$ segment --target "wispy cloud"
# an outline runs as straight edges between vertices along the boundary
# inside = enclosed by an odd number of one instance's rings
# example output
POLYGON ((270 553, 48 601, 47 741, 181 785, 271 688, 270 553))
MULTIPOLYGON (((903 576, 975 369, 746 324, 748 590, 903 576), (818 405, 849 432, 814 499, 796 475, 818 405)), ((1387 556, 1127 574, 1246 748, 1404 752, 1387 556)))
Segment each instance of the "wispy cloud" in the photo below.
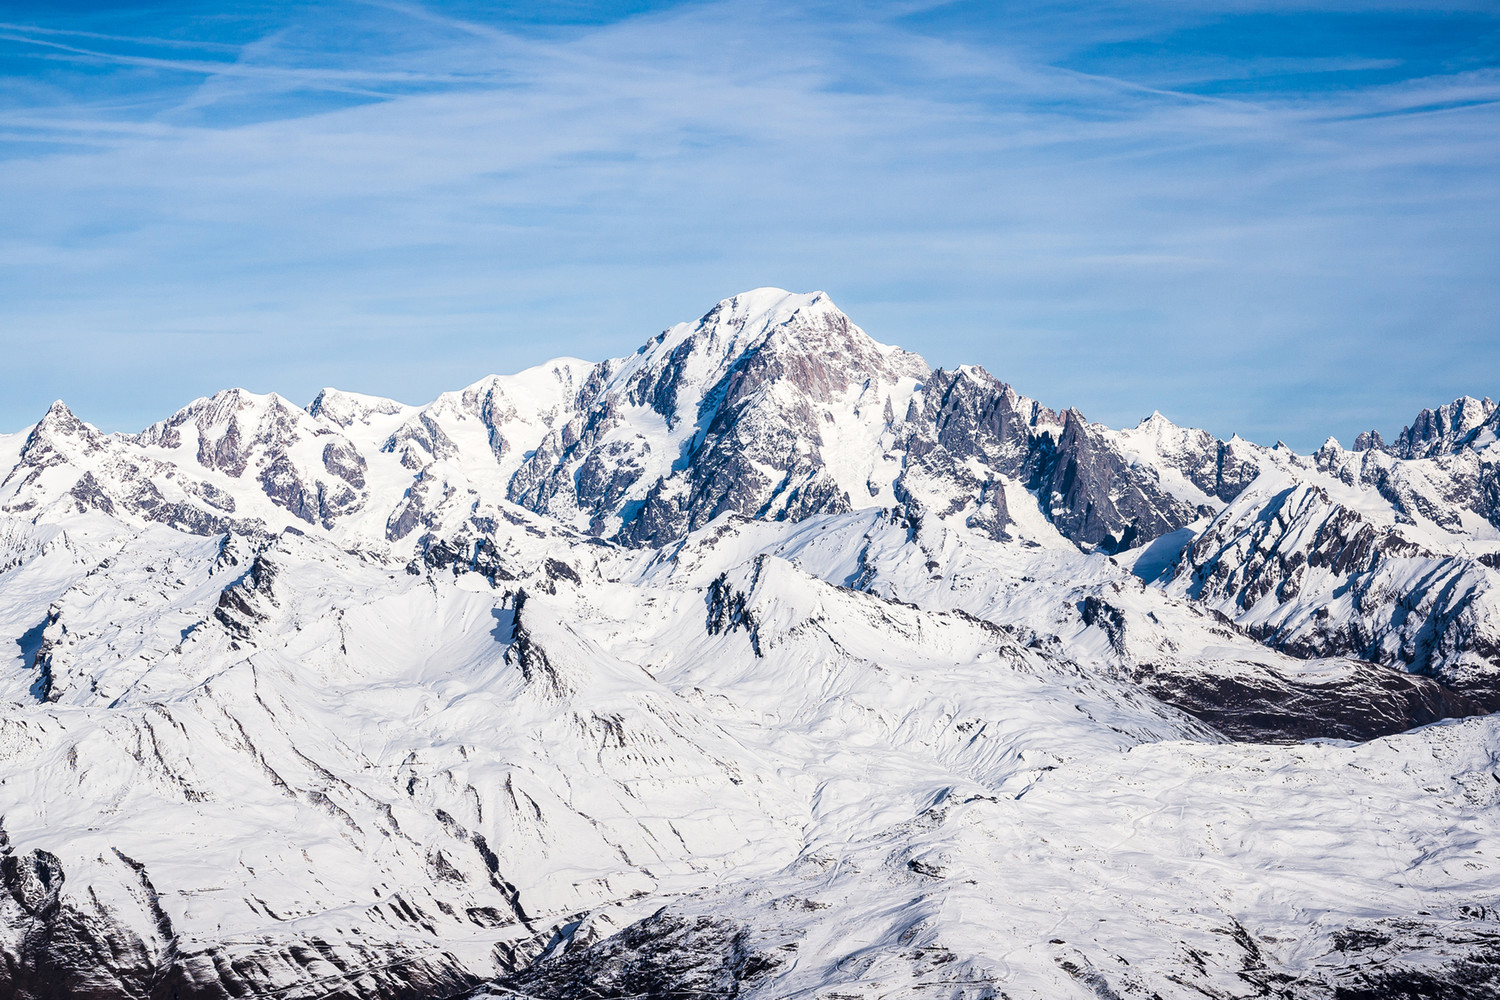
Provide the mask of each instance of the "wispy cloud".
POLYGON ((92 39, 101 41, 125 43, 134 46, 142 46, 235 52, 238 47, 231 44, 195 39, 180 39, 112 34, 69 28, 56 28, 9 22, 0 22, 0 32, 4 32, 13 40, 29 41, 35 39, 63 37, 92 39))
POLYGON ((1179 420, 1305 446, 1374 423, 1388 429, 1420 404, 1487 390, 1500 365, 1492 318, 1500 313, 1500 72, 1449 29, 1459 12, 1404 15, 1433 37, 1417 47, 1330 6, 1191 12, 1184 5, 1033 8, 1024 18, 960 4, 850 8, 763 2, 690 4, 567 25, 524 24, 406 3, 329 4, 192 40, 174 23, 3 26, 10 76, 0 90, 0 191, 8 207, 0 235, 0 332, 9 356, 0 419, 20 427, 60 394, 103 425, 141 425, 190 397, 236 381, 304 397, 327 381, 412 399, 555 354, 622 354, 656 329, 753 284, 825 288, 876 336, 921 350, 937 363, 977 362, 1044 399, 1119 423, 1158 408, 1179 420), (1331 34, 1322 51, 1286 51, 1279 37, 1245 40, 1267 17, 1308 19, 1331 34), (46 50, 90 61, 89 78, 18 70, 43 61, 17 51, 46 50), (166 34, 187 56, 139 45, 166 34))

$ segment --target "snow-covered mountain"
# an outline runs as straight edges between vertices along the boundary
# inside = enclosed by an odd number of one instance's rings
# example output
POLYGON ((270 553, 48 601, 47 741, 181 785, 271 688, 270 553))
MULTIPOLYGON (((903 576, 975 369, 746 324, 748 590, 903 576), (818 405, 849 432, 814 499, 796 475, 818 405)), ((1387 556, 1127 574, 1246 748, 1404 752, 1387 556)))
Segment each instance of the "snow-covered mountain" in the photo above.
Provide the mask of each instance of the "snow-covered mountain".
POLYGON ((0 995, 39 998, 606 997, 1490 997, 1500 984, 1500 678, 1500 414, 1487 399, 1426 410, 1389 446, 1375 434, 1307 456, 1175 426, 1158 414, 1124 431, 1045 407, 973 366, 946 372, 869 338, 824 296, 759 288, 601 364, 565 358, 512 376, 492 376, 421 407, 329 389, 307 406, 230 389, 135 434, 101 434, 58 402, 30 429, 0 438, 0 619, 13 651, 0 672, 0 995))

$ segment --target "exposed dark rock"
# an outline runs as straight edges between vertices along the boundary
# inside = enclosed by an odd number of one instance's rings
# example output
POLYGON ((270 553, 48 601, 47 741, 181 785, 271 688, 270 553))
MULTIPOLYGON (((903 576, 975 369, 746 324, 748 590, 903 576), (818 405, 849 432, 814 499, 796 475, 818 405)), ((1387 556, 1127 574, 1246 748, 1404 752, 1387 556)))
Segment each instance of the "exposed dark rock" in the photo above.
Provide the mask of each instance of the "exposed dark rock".
MULTIPOLYGON (((142 479, 136 489, 126 500, 127 507, 133 512, 145 518, 188 533, 206 535, 226 533, 235 527, 232 519, 183 502, 169 502, 152 480, 142 479)), ((233 512, 235 502, 228 495, 214 496, 204 491, 204 495, 213 497, 214 506, 233 512)))
POLYGON ((516 664, 527 684, 542 684, 554 697, 561 697, 570 692, 569 688, 557 666, 552 661, 547 652, 534 638, 523 618, 523 612, 527 599, 526 591, 522 590, 516 593, 513 604, 514 612, 510 646, 505 655, 506 662, 516 664))
POLYGON ((753 650, 758 657, 762 654, 759 642, 758 625, 753 614, 747 606, 748 596, 743 592, 732 588, 722 573, 710 583, 705 596, 707 610, 706 627, 709 635, 718 635, 743 629, 748 634, 753 650))
POLYGON ((356 490, 363 490, 365 486, 366 461, 348 441, 337 441, 326 444, 321 456, 324 467, 332 474, 343 480, 356 490))
POLYGON ((83 509, 96 509, 106 514, 115 513, 115 506, 112 500, 91 471, 85 471, 69 492, 83 509))
POLYGON ((240 641, 249 641, 257 624, 270 620, 269 608, 278 606, 273 591, 278 569, 263 552, 257 554, 246 573, 220 593, 213 617, 231 636, 240 641))
POLYGON ((1317 486, 1299 485, 1279 491, 1246 511, 1216 519, 1185 551, 1176 573, 1191 597, 1214 602, 1232 601, 1239 609, 1251 609, 1268 596, 1283 607, 1281 614, 1259 617, 1251 632, 1257 639, 1298 657, 1346 656, 1428 674, 1456 688, 1481 690, 1488 682, 1474 672, 1475 663, 1488 663, 1500 670, 1500 640, 1489 626, 1480 602, 1484 591, 1477 559, 1429 553, 1404 538, 1398 527, 1379 527, 1358 511, 1342 505, 1317 486), (1349 595, 1350 610, 1335 616, 1324 610, 1309 617, 1298 612, 1312 570, 1318 580, 1330 574, 1341 582, 1339 589, 1349 595), (1421 567, 1420 582, 1408 589, 1392 589, 1383 568, 1412 559, 1421 567))
POLYGON ((1108 636, 1111 646, 1117 654, 1125 655, 1127 651, 1125 641, 1126 618, 1121 610, 1095 595, 1089 595, 1082 603, 1080 611, 1085 626, 1099 626, 1108 636))
POLYGON ((497 984, 500 988, 541 1000, 572 1000, 582 996, 605 1000, 728 1000, 774 974, 783 963, 782 956, 753 949, 748 930, 726 919, 708 916, 682 916, 666 908, 602 941, 542 962, 497 984))
POLYGON ((105 436, 75 416, 65 404, 57 400, 48 410, 30 433, 20 453, 16 471, 23 469, 31 471, 67 463, 73 454, 96 455, 105 449, 105 436))
POLYGON ((1455 691, 1432 679, 1373 664, 1351 663, 1351 678, 1329 683, 1300 683, 1266 667, 1222 673, 1146 663, 1135 668, 1134 677, 1151 695, 1208 723, 1232 739, 1250 741, 1290 741, 1314 738, 1334 738, 1363 741, 1397 733, 1437 721, 1500 710, 1500 698, 1455 691))
MULTIPOLYGON (((969 525, 998 538, 1012 520, 991 480, 981 482, 965 469, 966 460, 977 459, 996 473, 1024 483, 1037 497, 1042 511, 1064 536, 1084 546, 1112 553, 1143 543, 1193 522, 1203 511, 1163 490, 1156 470, 1135 463, 1073 409, 1060 414, 1022 396, 981 369, 968 367, 954 371, 935 370, 924 387, 923 408, 909 412, 906 419, 907 477, 916 474, 947 480, 992 509, 969 516, 969 525)), ((1199 431, 1194 451, 1182 455, 1177 469, 1204 492, 1232 500, 1259 472, 1259 467, 1244 457, 1248 447, 1215 440, 1199 431)))
POLYGON ((928 374, 915 356, 883 350, 822 299, 816 299, 763 331, 747 331, 748 316, 730 299, 700 320, 695 333, 606 393, 601 392, 605 368, 582 391, 583 411, 538 448, 511 480, 510 498, 536 511, 569 516, 580 510, 596 534, 611 533, 629 545, 661 544, 726 514, 789 520, 851 509, 851 499, 823 468, 823 430, 832 418, 831 404, 851 392, 928 374), (622 434, 629 411, 644 406, 660 414, 669 431, 691 426, 667 474, 657 473, 669 456, 653 456, 647 440, 622 434), (699 383, 706 369, 712 381, 699 383))
POLYGON ((1137 472, 1100 440, 1076 410, 1069 410, 1051 462, 1038 467, 1034 476, 1038 495, 1059 530, 1069 539, 1114 553, 1180 528, 1197 517, 1196 509, 1161 490, 1150 472, 1137 472))
POLYGON ((55 699, 52 663, 53 648, 60 618, 60 609, 55 605, 49 609, 47 617, 38 629, 33 629, 27 636, 31 637, 34 633, 37 644, 29 664, 36 674, 29 687, 30 694, 39 702, 49 702, 55 699))
MULTIPOLYGON (((492 540, 484 537, 474 538, 464 535, 451 538, 442 538, 428 533, 419 540, 420 559, 428 570, 448 571, 456 575, 462 572, 476 573, 488 579, 492 585, 515 580, 516 576, 508 569, 492 540)), ((571 568, 559 563, 570 574, 571 568)), ((573 573, 573 580, 577 583, 577 576, 573 573)))
POLYGON ((1490 399, 1477 400, 1470 397, 1463 397, 1441 407, 1422 410, 1410 425, 1405 428, 1391 444, 1389 450, 1401 458, 1422 458, 1451 453, 1466 447, 1475 437, 1479 429, 1500 419, 1500 407, 1490 399))
POLYGON ((304 482, 288 456, 280 455, 261 472, 260 481, 263 491, 272 502, 286 509, 295 516, 311 524, 317 522, 318 508, 316 487, 304 482))
POLYGON ((581 580, 577 572, 566 563, 555 559, 550 558, 545 561, 544 570, 549 580, 555 581, 560 580, 565 580, 575 585, 581 584, 581 580))
POLYGON ((249 458, 243 447, 243 438, 237 417, 231 417, 225 433, 217 439, 212 439, 205 435, 200 436, 197 457, 200 464, 207 468, 216 469, 236 478, 242 475, 248 464, 249 458))
POLYGON ((421 469, 435 459, 451 459, 458 456, 458 448, 430 415, 424 412, 405 424, 382 445, 382 451, 400 453, 403 466, 415 470, 421 469))

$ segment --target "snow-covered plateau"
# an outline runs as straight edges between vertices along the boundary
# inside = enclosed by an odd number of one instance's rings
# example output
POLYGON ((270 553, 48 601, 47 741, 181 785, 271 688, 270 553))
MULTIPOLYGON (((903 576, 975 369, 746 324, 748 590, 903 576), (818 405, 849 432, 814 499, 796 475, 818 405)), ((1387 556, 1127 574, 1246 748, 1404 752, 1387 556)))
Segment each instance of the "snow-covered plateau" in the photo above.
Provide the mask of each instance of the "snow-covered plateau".
POLYGON ((759 288, 656 336, 630 356, 596 364, 570 358, 476 383, 420 407, 328 389, 306 407, 236 389, 197 401, 137 434, 103 434, 58 402, 31 428, 0 438, 0 698, 0 997, 48 999, 326 998, 944 998, 1472 998, 1500 996, 1500 720, 1500 500, 1500 407, 1469 398, 1420 414, 1392 444, 1373 433, 1305 455, 1178 427, 1159 415, 1117 431, 1026 398, 978 367, 933 371, 916 355, 872 341, 824 296, 759 288))

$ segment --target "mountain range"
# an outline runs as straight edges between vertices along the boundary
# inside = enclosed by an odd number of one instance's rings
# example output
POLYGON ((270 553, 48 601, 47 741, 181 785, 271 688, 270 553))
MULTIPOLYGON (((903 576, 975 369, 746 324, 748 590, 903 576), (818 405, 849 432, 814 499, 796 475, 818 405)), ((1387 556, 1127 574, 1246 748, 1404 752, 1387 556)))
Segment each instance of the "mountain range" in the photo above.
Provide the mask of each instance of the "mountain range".
POLYGON ((1119 431, 1026 397, 978 366, 944 370, 870 338, 825 296, 757 288, 599 364, 566 358, 441 395, 425 407, 326 388, 307 406, 231 388, 133 434, 101 433, 58 402, 32 427, 0 438, 0 616, 11 653, 0 673, 0 994, 27 998, 624 997, 1277 998, 1494 997, 1500 982, 1500 477, 1500 406, 1468 397, 1421 413, 1389 444, 1376 431, 1305 454, 1176 426, 1159 414, 1119 431))

